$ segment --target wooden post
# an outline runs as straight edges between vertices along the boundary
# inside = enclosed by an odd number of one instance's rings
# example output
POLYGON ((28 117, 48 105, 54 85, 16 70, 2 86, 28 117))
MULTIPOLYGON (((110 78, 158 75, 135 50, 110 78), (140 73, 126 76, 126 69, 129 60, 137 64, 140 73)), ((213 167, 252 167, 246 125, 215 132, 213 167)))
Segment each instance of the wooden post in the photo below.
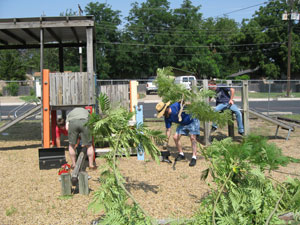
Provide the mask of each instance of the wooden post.
MULTIPOLYGON (((42 82, 41 88, 41 92, 43 93, 43 68, 44 46, 44 30, 42 27, 40 30, 40 78, 42 82)), ((41 136, 42 146, 43 144, 44 137, 43 124, 43 95, 42 93, 41 96, 41 113, 42 117, 41 124, 41 136)))
POLYGON ((93 53, 93 27, 88 27, 86 28, 87 46, 86 52, 87 56, 87 70, 88 74, 94 75, 94 69, 93 62, 94 64, 93 53))
MULTIPOLYGON (((234 138, 234 116, 232 112, 231 113, 232 117, 231 115, 232 122, 229 121, 228 124, 228 136, 234 138)), ((228 80, 226 81, 227 87, 231 87, 232 85, 232 81, 230 80, 228 80)))
POLYGON ((56 144, 56 125, 57 115, 57 111, 55 110, 51 110, 51 126, 52 142, 52 146, 55 146, 56 144))
MULTIPOLYGON (((138 95, 137 90, 138 82, 136 81, 130 81, 130 112, 133 112, 135 110, 135 106, 139 105, 138 104, 138 100, 137 95, 138 95)), ((136 117, 134 114, 133 120, 134 122, 136 121, 136 117)))
MULTIPOLYGON (((139 126, 139 124, 143 124, 143 105, 139 105, 141 106, 135 106, 136 116, 136 126, 139 126)), ((137 154, 137 159, 139 160, 143 160, 144 162, 144 150, 142 145, 140 144, 138 145, 137 154)))
POLYGON ((248 93, 248 81, 243 81, 242 94, 243 113, 244 130, 244 134, 247 135, 249 135, 250 131, 249 120, 249 110, 248 93))
POLYGON ((67 195, 71 195, 71 187, 72 189, 71 181, 71 177, 69 173, 64 173, 60 175, 61 179, 61 194, 62 196, 67 195))
POLYGON ((45 148, 49 148, 50 146, 50 103, 49 99, 50 101, 49 95, 50 97, 49 78, 49 71, 48 69, 44 69, 43 72, 43 85, 42 102, 43 126, 43 147, 45 148))
MULTIPOLYGON (((209 139, 210 135, 210 131, 209 122, 204 122, 204 143, 205 145, 209 145, 210 143, 209 139)), ((209 80, 205 79, 203 81, 203 88, 204 90, 208 90, 208 81, 209 80)), ((209 99, 207 98, 206 97, 205 101, 208 105, 209 102, 209 99)))
POLYGON ((86 154, 82 151, 81 151, 77 159, 75 168, 74 169, 72 172, 71 179, 73 187, 74 185, 75 187, 78 181, 78 178, 79 174, 83 169, 85 164, 86 154))
POLYGON ((232 112, 231 111, 232 122, 230 121, 228 121, 228 136, 234 138, 234 116, 232 112))
POLYGON ((94 68, 94 60, 93 53, 94 55, 93 44, 93 27, 88 27, 86 28, 87 48, 86 47, 87 55, 87 64, 88 82, 88 92, 87 92, 89 101, 88 104, 91 105, 95 104, 94 100, 95 90, 94 68))
POLYGON ((89 189, 88 180, 88 176, 87 172, 80 172, 79 175, 79 193, 85 195, 89 195, 89 189))

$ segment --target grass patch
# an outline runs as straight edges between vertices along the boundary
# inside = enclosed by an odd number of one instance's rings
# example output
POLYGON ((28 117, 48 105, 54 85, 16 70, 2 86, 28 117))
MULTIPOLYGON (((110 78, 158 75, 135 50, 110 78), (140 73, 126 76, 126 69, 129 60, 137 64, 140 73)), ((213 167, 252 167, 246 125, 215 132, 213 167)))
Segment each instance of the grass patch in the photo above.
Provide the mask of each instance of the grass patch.
MULTIPOLYGON (((41 140, 41 122, 38 120, 26 120, 20 122, 5 130, 3 133, 8 133, 8 135, 1 135, 1 132, 0 135, 0 140, 10 141, 25 140, 41 140)), ((5 121, 1 121, 1 123, 3 122, 5 121)))
POLYGON ((10 216, 17 212, 17 209, 13 206, 9 207, 11 208, 6 209, 6 216, 10 216))
POLYGON ((73 198, 73 195, 66 195, 64 196, 59 196, 58 198, 61 200, 68 200, 73 198))
POLYGON ((280 117, 288 118, 289 119, 296 120, 300 121, 300 114, 294 114, 290 115, 283 115, 280 117))
POLYGON ((146 96, 146 94, 144 93, 138 93, 138 98, 141 99, 145 98, 146 96))
MULTIPOLYGON (((268 92, 249 92, 249 98, 269 98, 267 97, 274 98, 282 98, 286 97, 286 92, 280 93, 272 93, 271 91, 270 95, 268 92)), ((293 98, 300 97, 300 93, 291 93, 291 98, 293 98)), ((236 92, 235 96, 241 96, 241 93, 240 92, 236 92)))

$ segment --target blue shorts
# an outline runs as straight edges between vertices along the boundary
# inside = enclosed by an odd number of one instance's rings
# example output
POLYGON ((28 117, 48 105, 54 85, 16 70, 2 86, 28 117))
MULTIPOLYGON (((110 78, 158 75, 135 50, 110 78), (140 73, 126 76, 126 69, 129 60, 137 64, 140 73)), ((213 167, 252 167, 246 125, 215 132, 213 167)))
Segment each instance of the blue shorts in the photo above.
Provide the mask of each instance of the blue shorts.
POLYGON ((176 133, 182 135, 188 136, 189 135, 200 135, 200 123, 198 119, 194 118, 192 123, 191 123, 187 125, 178 125, 177 130, 176 128, 176 133))

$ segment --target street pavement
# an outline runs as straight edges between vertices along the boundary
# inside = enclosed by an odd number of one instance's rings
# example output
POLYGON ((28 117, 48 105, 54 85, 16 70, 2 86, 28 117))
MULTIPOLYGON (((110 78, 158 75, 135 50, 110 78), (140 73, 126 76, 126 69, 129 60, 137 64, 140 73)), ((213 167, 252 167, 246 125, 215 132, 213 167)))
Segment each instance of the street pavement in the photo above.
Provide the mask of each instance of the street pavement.
MULTIPOLYGON (((269 102, 267 98, 260 99, 255 98, 251 98, 249 101, 249 107, 259 112, 270 115, 277 114, 300 114, 300 98, 281 98, 273 99, 271 97, 269 102)), ((6 97, 0 96, 0 119, 7 119, 9 115, 12 116, 16 116, 20 115, 24 112, 35 106, 35 104, 23 104, 26 103, 18 98, 20 97, 6 97), (16 107, 20 106, 20 108, 16 107), (16 112, 12 112, 15 110, 16 112)), ((145 118, 155 118, 155 105, 162 100, 158 95, 146 95, 146 97, 138 100, 138 105, 143 105, 144 113, 145 118)), ((242 109, 241 100, 239 97, 235 97, 235 103, 242 109)), ((216 104, 213 102, 209 103, 213 106, 216 104)))

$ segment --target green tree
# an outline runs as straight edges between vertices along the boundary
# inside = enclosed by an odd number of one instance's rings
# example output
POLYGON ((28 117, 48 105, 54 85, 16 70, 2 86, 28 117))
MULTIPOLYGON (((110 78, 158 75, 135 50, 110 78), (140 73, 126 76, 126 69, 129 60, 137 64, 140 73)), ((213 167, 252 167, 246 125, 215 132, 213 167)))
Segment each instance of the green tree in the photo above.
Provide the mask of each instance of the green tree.
POLYGON ((127 31, 126 35, 126 39, 131 41, 135 46, 129 49, 136 48, 136 50, 132 51, 132 56, 135 57, 135 76, 137 77, 154 75, 157 68, 168 65, 172 65, 171 62, 174 62, 174 57, 172 54, 173 49, 164 46, 172 44, 171 32, 169 29, 172 18, 172 15, 169 9, 171 4, 165 0, 160 1, 158 0, 148 0, 140 5, 134 2, 127 18, 128 23, 126 27, 127 31))
POLYGON ((96 50, 95 53, 97 70, 96 71, 97 77, 102 79, 107 78, 115 78, 116 74, 118 74, 118 70, 122 65, 117 66, 116 59, 118 52, 114 50, 118 47, 112 43, 118 43, 120 40, 120 33, 118 27, 121 23, 120 15, 120 11, 116 10, 112 10, 110 5, 96 2, 95 3, 91 2, 85 7, 85 11, 87 15, 93 15, 95 19, 96 40, 97 40, 96 50))
MULTIPOLYGON (((248 21, 246 20, 243 21, 240 34, 236 40, 239 44, 245 44, 245 47, 239 47, 242 51, 247 51, 246 55, 241 55, 240 62, 243 67, 254 68, 258 66, 261 68, 258 72, 266 77, 276 79, 280 78, 286 74, 287 68, 287 63, 288 21, 282 21, 282 14, 287 10, 289 10, 286 1, 280 0, 275 1, 269 1, 267 5, 259 8, 254 15, 252 19, 248 21)), ((292 38, 294 43, 292 49, 292 58, 291 62, 292 66, 292 73, 299 70, 299 66, 297 62, 300 58, 300 50, 298 45, 296 44, 299 40, 299 25, 293 22, 294 31, 292 34, 292 38)))
POLYGON ((26 68, 26 58, 21 57, 24 56, 24 51, 18 50, 3 50, 1 51, 0 52, 0 79, 5 80, 25 80, 26 68))

